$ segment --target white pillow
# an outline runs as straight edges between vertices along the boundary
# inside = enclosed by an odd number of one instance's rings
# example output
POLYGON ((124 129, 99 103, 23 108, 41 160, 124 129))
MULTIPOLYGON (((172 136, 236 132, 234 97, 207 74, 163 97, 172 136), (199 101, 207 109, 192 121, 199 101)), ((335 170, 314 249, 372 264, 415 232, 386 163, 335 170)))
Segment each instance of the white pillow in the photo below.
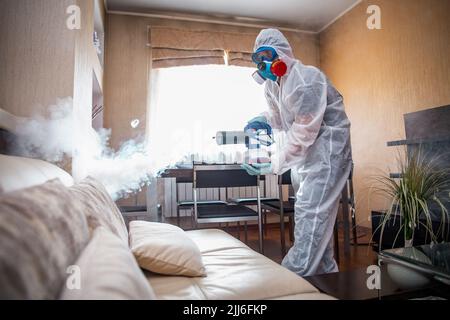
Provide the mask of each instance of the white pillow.
POLYGON ((64 300, 120 300, 124 299, 135 300, 155 300, 155 295, 148 281, 139 267, 131 252, 121 239, 102 226, 95 230, 94 236, 84 250, 75 264, 75 272, 68 277, 60 298, 64 300), (76 282, 75 278, 77 270, 79 270, 80 280, 81 285, 79 289, 76 288, 76 282), (68 283, 71 284, 70 290, 68 283))
POLYGON ((178 275, 195 277, 198 276, 205 276, 205 268, 203 264, 200 251, 196 244, 187 236, 183 230, 178 227, 169 224, 140 221, 131 221, 129 225, 130 245, 132 251, 141 267, 155 273, 170 275, 178 275))

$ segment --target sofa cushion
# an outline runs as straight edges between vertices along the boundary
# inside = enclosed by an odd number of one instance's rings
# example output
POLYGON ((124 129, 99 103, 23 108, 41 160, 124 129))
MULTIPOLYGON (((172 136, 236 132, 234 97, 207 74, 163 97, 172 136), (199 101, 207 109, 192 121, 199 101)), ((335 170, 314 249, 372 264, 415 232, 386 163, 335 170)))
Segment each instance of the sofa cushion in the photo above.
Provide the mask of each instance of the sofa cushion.
POLYGON ((92 239, 84 250, 75 264, 78 268, 80 278, 78 283, 76 278, 71 278, 72 282, 72 286, 66 286, 62 292, 61 299, 68 300, 97 300, 101 299, 116 300, 126 299, 129 300, 149 300, 156 299, 153 291, 127 245, 125 245, 121 239, 102 226, 95 230, 94 235, 92 239))
POLYGON ((278 297, 270 300, 337 300, 336 298, 323 293, 317 292, 313 293, 307 293, 284 296, 278 297))
POLYGON ((84 212, 87 218, 89 227, 92 233, 97 227, 101 226, 105 227, 121 238, 124 243, 128 244, 128 232, 122 214, 101 183, 92 177, 87 177, 70 188, 70 191, 74 198, 77 198, 85 204, 84 212))
POLYGON ((78 256, 89 240, 89 232, 86 219, 83 213, 84 205, 79 199, 74 198, 67 188, 58 180, 52 180, 41 185, 6 193, 0 196, 0 241, 1 245, 0 256, 0 298, 11 299, 56 299, 65 280, 67 268, 75 262, 78 256))
POLYGON ((0 193, 5 192, 9 192, 41 184, 47 181, 57 178, 66 186, 71 186, 74 182, 72 177, 68 173, 57 166, 41 160, 14 156, 0 155, 0 193))
POLYGON ((196 245, 186 234, 182 229, 173 225, 161 223, 157 223, 142 221, 130 221, 130 246, 140 266, 143 268, 156 273, 168 275, 178 275, 196 277, 204 276, 205 270, 200 252, 196 245))
POLYGON ((158 299, 257 299, 273 299, 305 294, 319 294, 318 290, 305 280, 264 256, 256 252, 237 239, 220 230, 209 229, 185 232, 197 245, 202 255, 202 259, 205 266, 206 277, 189 278, 185 277, 167 277, 147 272, 147 277, 158 299))

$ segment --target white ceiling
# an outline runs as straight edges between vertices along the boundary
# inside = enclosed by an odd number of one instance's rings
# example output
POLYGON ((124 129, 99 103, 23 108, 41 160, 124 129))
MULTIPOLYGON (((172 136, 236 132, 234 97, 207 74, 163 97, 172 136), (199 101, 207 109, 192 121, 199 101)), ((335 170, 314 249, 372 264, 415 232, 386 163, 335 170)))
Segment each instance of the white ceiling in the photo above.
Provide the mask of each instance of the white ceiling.
POLYGON ((139 13, 146 13, 158 11, 208 15, 237 18, 251 18, 287 24, 295 26, 302 30, 313 31, 319 31, 356 4, 361 0, 252 0, 106 0, 108 11, 127 11, 139 13))

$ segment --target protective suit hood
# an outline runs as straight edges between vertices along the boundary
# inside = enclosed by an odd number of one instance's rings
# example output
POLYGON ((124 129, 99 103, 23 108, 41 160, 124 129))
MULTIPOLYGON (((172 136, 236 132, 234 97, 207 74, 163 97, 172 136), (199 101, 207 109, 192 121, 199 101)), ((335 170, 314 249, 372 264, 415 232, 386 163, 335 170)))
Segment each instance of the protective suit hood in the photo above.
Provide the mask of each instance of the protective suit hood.
POLYGON ((268 46, 274 48, 278 55, 279 55, 280 59, 284 61, 288 67, 288 74, 292 65, 295 61, 295 58, 293 54, 292 49, 288 41, 284 35, 277 29, 263 29, 256 38, 254 48, 254 52, 259 48, 263 46, 268 46))

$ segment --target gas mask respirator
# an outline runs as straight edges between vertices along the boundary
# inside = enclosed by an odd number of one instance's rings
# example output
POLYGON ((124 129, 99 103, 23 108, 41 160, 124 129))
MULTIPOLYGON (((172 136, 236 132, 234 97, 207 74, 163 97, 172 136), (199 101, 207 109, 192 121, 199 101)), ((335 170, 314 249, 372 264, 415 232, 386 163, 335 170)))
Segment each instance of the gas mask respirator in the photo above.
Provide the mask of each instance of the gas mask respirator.
POLYGON ((258 70, 253 73, 253 77, 257 83, 262 84, 268 79, 275 81, 280 77, 286 74, 287 69, 287 65, 283 61, 279 59, 278 55, 274 49, 270 47, 260 47, 252 56, 252 60, 257 66, 258 70))

